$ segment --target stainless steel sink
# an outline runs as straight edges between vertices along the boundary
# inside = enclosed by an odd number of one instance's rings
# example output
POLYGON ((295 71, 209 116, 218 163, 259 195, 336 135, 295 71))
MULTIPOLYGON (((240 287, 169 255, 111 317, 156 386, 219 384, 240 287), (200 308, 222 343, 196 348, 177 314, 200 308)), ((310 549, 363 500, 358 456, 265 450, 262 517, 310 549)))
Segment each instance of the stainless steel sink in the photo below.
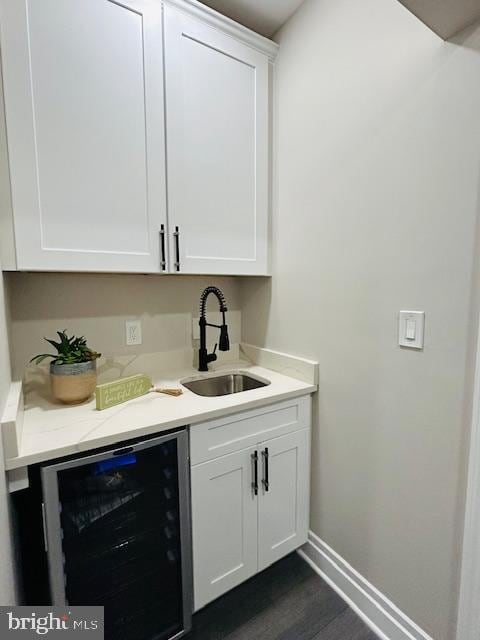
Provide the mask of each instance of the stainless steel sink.
POLYGON ((242 373, 232 373, 222 375, 200 378, 187 381, 182 381, 181 384, 197 395, 213 397, 227 395, 264 387, 270 384, 270 382, 242 373))

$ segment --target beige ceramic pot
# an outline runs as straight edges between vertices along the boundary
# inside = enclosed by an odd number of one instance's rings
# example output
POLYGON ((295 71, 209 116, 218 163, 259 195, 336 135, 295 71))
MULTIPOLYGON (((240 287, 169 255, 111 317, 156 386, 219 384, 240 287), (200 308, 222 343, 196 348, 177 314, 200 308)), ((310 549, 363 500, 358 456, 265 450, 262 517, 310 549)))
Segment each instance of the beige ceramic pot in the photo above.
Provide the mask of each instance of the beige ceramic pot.
POLYGON ((97 381, 96 368, 96 360, 83 363, 69 364, 50 364, 50 373, 52 393, 54 398, 66 404, 77 404, 85 401, 90 398, 95 390, 97 381))

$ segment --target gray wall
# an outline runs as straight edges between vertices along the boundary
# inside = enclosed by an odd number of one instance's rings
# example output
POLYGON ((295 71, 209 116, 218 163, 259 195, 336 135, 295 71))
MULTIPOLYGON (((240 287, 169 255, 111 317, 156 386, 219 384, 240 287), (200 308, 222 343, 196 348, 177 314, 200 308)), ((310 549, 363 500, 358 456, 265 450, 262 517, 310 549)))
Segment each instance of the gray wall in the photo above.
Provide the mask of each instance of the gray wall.
MULTIPOLYGON (((178 350, 192 347, 192 317, 198 317, 200 293, 208 285, 218 285, 224 292, 229 310, 227 320, 232 344, 240 341, 241 323, 239 285, 238 279, 224 277, 105 274, 33 273, 8 273, 6 277, 8 294, 12 366, 14 379, 22 378, 25 365, 36 354, 51 350, 42 336, 54 337, 57 330, 67 329, 68 333, 86 335, 89 345, 106 355, 136 354, 178 350), (142 346, 125 346, 125 320, 141 319, 142 325, 142 346)), ((214 299, 209 301, 208 310, 219 311, 214 299)))
POLYGON ((320 390, 314 413, 311 529, 437 640, 454 638, 462 525, 467 427, 465 398, 469 350, 473 344, 471 295, 476 219, 479 207, 480 147, 480 26, 453 43, 444 43, 395 0, 308 0, 276 36, 281 46, 276 71, 274 278, 242 281, 242 318, 244 341, 312 358, 320 361, 320 390), (397 347, 396 324, 399 309, 417 309, 426 311, 426 339, 423 353, 397 347))
MULTIPOLYGON (((0 436, 0 606, 16 604, 16 589, 14 567, 14 558, 12 545, 10 519, 8 493, 7 495, 2 442, 0 436)), ((9 359, 6 320, 4 310, 4 296, 3 279, 0 273, 0 415, 3 411, 10 383, 10 363, 9 359)))
MULTIPOLYGON (((6 484, 2 438, 0 433, 0 605, 6 605, 17 604, 17 590, 11 533, 11 526, 9 498, 6 489, 6 484)), ((2 415, 11 379, 8 338, 7 331, 7 320, 5 312, 5 303, 3 275, 0 271, 0 416, 2 415)), ((1 69, 0 70, 0 210, 6 207, 10 207, 10 187, 8 179, 6 145, 6 135, 4 117, 3 95, 1 69)), ((0 234, 9 231, 1 227, 0 222, 0 234)))

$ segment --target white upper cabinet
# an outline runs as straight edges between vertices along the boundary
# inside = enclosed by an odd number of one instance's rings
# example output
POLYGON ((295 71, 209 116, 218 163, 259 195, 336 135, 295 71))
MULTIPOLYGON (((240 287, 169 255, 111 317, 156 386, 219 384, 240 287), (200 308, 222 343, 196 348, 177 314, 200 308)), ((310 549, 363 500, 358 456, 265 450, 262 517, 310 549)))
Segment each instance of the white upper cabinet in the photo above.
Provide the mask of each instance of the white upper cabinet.
POLYGON ((186 273, 240 274, 268 274, 268 249, 269 117, 268 83, 269 63, 266 55, 199 21, 166 5, 164 26, 165 36, 166 108, 168 173, 168 212, 171 232, 178 232, 171 247, 176 269, 186 273))
POLYGON ((156 0, 0 0, 0 25, 8 166, 1 179, 11 186, 11 210, 0 212, 1 243, 5 269, 27 270, 215 273, 222 274, 263 274, 268 272, 269 144, 268 123, 269 65, 277 46, 194 2, 171 0, 175 8, 156 0), (166 104, 168 149, 165 140, 166 104), (167 204, 166 175, 167 165, 169 198, 167 204))
POLYGON ((108 0, 30 0, 14 2, 6 0, 2 4, 2 44, 4 87, 17 263, 17 269, 100 271, 159 271, 161 223, 166 225, 163 104, 161 7, 139 0, 125 0, 121 4, 108 0))

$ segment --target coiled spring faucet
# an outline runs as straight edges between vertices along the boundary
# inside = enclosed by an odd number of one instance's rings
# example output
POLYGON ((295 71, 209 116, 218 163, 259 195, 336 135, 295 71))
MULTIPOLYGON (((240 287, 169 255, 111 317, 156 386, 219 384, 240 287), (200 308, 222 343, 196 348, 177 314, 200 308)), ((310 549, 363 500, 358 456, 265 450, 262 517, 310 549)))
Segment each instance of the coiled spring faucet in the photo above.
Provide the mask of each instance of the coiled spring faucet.
POLYGON ((227 308, 224 296, 221 290, 214 286, 210 286, 205 288, 200 297, 200 316, 199 320, 200 332, 199 365, 198 371, 208 371, 208 364, 218 359, 216 353, 217 346, 220 351, 228 351, 230 348, 228 330, 225 319, 225 315, 227 308), (206 306, 207 300, 210 294, 214 294, 217 298, 219 303, 219 307, 223 320, 221 325, 210 324, 206 320, 206 306), (216 327, 220 329, 219 345, 215 344, 213 353, 209 354, 207 350, 206 341, 206 326, 216 327))

